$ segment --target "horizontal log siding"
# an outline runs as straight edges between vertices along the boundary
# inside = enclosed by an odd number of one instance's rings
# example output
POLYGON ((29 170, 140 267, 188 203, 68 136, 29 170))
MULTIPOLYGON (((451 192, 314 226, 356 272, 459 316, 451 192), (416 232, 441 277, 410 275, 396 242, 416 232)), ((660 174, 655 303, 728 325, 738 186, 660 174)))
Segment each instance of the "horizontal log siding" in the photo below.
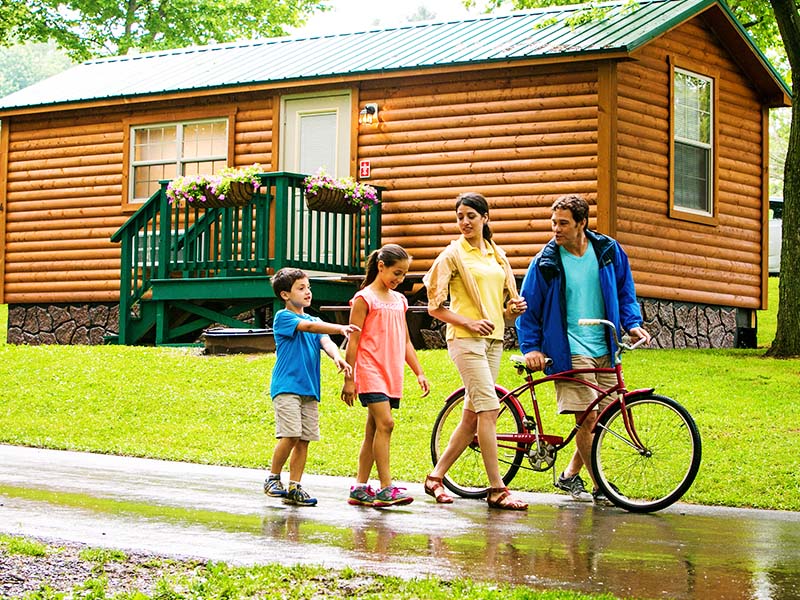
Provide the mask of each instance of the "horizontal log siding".
MULTIPOLYGON (((12 304, 105 302, 118 300, 120 247, 108 239, 132 213, 122 210, 123 136, 122 120, 131 116, 130 110, 109 110, 90 115, 69 113, 56 114, 46 118, 15 118, 9 121, 9 142, 7 188, 7 219, 5 237, 6 263, 4 282, 5 302, 12 304)), ((272 96, 251 94, 245 99, 228 96, 217 100, 189 101, 182 104, 156 102, 136 110, 137 121, 151 113, 155 122, 179 120, 200 108, 213 111, 218 107, 220 116, 228 115, 232 101, 237 108, 233 131, 234 165, 245 166, 258 162, 272 171, 272 96)))
POLYGON ((383 241, 404 245, 414 257, 413 272, 424 272, 447 243, 457 235, 453 202, 461 191, 477 191, 488 197, 495 240, 508 252, 513 269, 523 274, 534 254, 551 238, 549 206, 557 195, 580 191, 594 202, 597 184, 597 71, 592 67, 561 66, 557 69, 520 69, 365 83, 360 90, 360 103, 377 102, 380 108, 379 126, 360 126, 358 158, 371 160, 372 182, 387 188, 383 195, 383 241))
POLYGON ((637 54, 637 61, 619 64, 617 237, 629 253, 639 296, 756 309, 761 304, 761 242, 762 136, 759 100, 736 65, 698 18, 648 45, 637 54), (669 55, 681 56, 718 72, 718 223, 715 227, 668 218, 669 144, 669 55))

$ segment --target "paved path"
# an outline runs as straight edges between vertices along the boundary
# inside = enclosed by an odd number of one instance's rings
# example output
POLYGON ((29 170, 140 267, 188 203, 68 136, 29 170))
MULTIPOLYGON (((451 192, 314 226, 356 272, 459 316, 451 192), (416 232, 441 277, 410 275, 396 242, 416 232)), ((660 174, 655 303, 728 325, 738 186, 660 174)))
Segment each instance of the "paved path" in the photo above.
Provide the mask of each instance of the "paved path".
POLYGON ((405 507, 377 510, 346 505, 347 479, 307 475, 304 486, 320 499, 317 508, 288 507, 261 494, 264 471, 6 446, 0 445, 0 532, 82 542, 92 545, 249 564, 274 562, 319 564, 336 568, 348 567, 403 576, 470 576, 480 579, 592 592, 609 592, 626 597, 690 599, 783 599, 800 597, 800 513, 728 509, 678 505, 655 515, 633 515, 618 509, 575 503, 557 494, 521 494, 532 505, 526 514, 489 510, 483 501, 458 500, 451 506, 437 506, 417 484, 406 484, 417 501, 405 507))

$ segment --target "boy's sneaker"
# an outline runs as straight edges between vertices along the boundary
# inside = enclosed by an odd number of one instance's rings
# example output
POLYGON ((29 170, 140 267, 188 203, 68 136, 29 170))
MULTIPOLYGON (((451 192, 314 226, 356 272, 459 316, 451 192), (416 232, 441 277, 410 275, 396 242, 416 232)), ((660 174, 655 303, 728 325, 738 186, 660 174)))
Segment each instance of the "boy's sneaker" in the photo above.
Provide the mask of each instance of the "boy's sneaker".
POLYGON ((309 496, 309 494, 299 485, 290 488, 282 502, 282 503, 299 506, 315 506, 317 503, 317 499, 309 496))
POLYGON ((348 504, 356 506, 373 506, 376 494, 370 485, 355 485, 350 487, 350 492, 348 500, 348 504))
POLYGON ((279 497, 284 498, 287 496, 287 492, 280 480, 280 476, 270 476, 265 480, 263 488, 266 495, 272 497, 279 497))
POLYGON ((375 495, 372 506, 375 507, 381 507, 410 504, 414 498, 404 493, 405 488, 401 488, 391 485, 379 490, 375 495))
POLYGON ((568 492, 576 501, 591 501, 592 497, 588 492, 582 479, 578 473, 570 477, 565 477, 564 473, 562 472, 555 483, 555 487, 559 489, 568 492))

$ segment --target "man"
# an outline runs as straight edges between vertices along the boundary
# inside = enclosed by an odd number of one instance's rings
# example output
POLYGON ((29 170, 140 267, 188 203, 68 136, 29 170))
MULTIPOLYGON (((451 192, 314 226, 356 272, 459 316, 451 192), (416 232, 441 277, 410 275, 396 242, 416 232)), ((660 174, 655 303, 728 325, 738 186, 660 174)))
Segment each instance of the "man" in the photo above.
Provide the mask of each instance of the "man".
MULTIPOLYGON (((607 236, 588 230, 589 206, 581 196, 566 195, 558 198, 552 206, 551 226, 555 236, 533 260, 522 283, 521 294, 527 303, 527 309, 516 321, 520 349, 524 354, 528 368, 553 373, 570 369, 613 366, 613 358, 616 348, 609 332, 603 327, 577 325, 580 318, 599 318, 608 320, 627 331, 633 339, 645 338, 649 344, 650 336, 642 327, 642 318, 627 256, 618 242, 607 236), (545 369, 545 360, 549 357, 554 362, 545 369)), ((556 482, 556 487, 570 493, 577 500, 588 500, 588 494, 579 473, 584 465, 594 485, 592 497, 596 504, 608 505, 609 501, 599 492, 591 465, 592 430, 600 412, 594 409, 581 425, 576 435, 576 450, 569 463, 556 482)), ((590 387, 573 382, 555 381, 559 414, 576 414, 576 420, 597 395, 590 387)), ((586 374, 579 377, 592 380, 603 388, 617 383, 614 374, 586 374)), ((611 401, 609 397, 598 406, 600 411, 611 401)))

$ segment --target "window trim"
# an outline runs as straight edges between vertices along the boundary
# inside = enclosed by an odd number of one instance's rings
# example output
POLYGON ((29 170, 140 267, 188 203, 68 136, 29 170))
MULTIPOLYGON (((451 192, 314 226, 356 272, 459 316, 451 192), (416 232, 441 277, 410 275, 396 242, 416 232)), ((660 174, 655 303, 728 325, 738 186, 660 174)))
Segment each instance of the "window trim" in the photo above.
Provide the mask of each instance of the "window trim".
POLYGON ((177 124, 183 124, 213 120, 227 120, 227 152, 226 161, 228 165, 233 165, 236 118, 236 108, 232 106, 226 106, 205 110, 195 110, 153 113, 149 115, 137 115, 123 120, 123 169, 121 187, 121 202, 123 210, 127 212, 133 212, 142 206, 142 201, 133 200, 132 159, 133 128, 177 124))
POLYGON ((670 121, 669 134, 669 209, 668 213, 670 218, 714 226, 718 225, 719 219, 719 148, 718 144, 719 136, 719 74, 714 70, 670 55, 669 66, 669 117, 670 121), (676 71, 685 73, 711 81, 711 108, 712 112, 711 119, 710 162, 710 173, 711 177, 710 190, 711 211, 709 212, 678 206, 675 202, 676 190, 675 178, 676 144, 675 126, 676 122, 675 111, 675 81, 676 71))

